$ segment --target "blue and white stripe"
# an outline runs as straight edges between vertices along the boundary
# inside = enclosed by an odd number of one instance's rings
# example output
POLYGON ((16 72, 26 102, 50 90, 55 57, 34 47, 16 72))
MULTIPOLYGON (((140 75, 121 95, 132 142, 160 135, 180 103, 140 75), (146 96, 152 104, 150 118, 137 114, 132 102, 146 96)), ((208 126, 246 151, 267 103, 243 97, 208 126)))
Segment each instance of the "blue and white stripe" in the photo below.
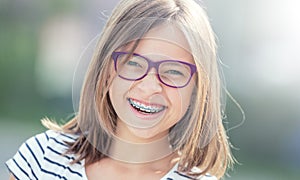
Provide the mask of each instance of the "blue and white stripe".
POLYGON ((29 139, 23 143, 18 151, 14 157, 6 162, 6 164, 10 172, 14 175, 16 179, 21 180, 34 180, 41 179, 45 180, 49 179, 53 180, 57 179, 62 180, 72 179, 77 180, 83 180, 87 179, 85 174, 84 165, 83 167, 84 162, 74 163, 76 164, 70 164, 71 161, 75 159, 75 156, 69 155, 64 155, 64 153, 68 147, 65 142, 68 141, 70 142, 75 140, 77 138, 70 135, 61 134, 54 131, 49 130, 44 133, 35 136, 29 139))

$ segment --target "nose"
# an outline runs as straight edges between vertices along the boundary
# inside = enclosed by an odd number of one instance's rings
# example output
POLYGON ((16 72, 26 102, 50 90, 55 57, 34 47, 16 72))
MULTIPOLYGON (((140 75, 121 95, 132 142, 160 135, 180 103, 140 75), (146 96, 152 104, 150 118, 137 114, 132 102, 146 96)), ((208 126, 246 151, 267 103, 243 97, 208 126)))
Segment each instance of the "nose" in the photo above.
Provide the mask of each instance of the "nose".
POLYGON ((157 73, 155 69, 153 68, 152 68, 145 77, 138 82, 137 86, 140 90, 142 92, 147 95, 149 95, 157 93, 162 92, 162 85, 158 78, 157 77, 157 73))

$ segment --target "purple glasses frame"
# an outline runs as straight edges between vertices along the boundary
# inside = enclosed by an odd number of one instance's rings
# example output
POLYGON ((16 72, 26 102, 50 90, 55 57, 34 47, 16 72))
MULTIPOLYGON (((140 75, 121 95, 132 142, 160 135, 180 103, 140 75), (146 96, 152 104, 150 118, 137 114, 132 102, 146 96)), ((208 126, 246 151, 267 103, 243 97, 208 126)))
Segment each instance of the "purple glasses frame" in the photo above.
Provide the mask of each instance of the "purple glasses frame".
MULTIPOLYGON (((148 68, 143 76, 140 77, 135 79, 126 78, 118 74, 118 76, 125 80, 134 81, 140 80, 147 76, 150 69, 153 67, 155 68, 157 73, 156 74, 159 81, 165 85, 169 87, 176 88, 182 88, 186 86, 190 81, 193 75, 197 70, 196 66, 193 64, 177 60, 163 60, 155 62, 151 60, 148 58, 136 53, 132 53, 132 55, 134 55, 142 58, 146 60, 148 64, 148 68), (181 63, 187 65, 190 69, 190 76, 186 84, 185 84, 181 86, 173 86, 165 83, 160 77, 158 71, 158 69, 161 63, 165 63, 163 62, 176 62, 181 63)), ((113 52, 111 57, 114 61, 114 67, 116 72, 118 73, 117 66, 117 61, 119 56, 122 55, 127 54, 131 54, 130 52, 113 52)))

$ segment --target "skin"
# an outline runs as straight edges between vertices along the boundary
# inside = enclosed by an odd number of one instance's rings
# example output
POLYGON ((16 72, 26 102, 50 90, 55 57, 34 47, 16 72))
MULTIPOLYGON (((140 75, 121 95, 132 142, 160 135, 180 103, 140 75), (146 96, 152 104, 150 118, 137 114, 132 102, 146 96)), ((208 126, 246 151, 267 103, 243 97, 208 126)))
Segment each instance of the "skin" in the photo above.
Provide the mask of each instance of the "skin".
MULTIPOLYGON (((191 82, 184 88, 173 88, 162 84, 156 77, 156 71, 153 67, 146 77, 138 81, 128 81, 116 76, 110 88, 110 99, 119 118, 117 128, 117 133, 118 137, 131 142, 142 143, 146 143, 154 141, 167 135, 170 127, 171 127, 179 121, 185 113, 190 103, 190 99, 194 85, 194 75, 191 82), (136 99, 141 102, 162 105, 167 107, 161 116, 153 120, 153 124, 147 120, 143 122, 130 110, 130 106, 128 102, 128 98, 136 99)), ((191 54, 185 49, 180 46, 189 47, 184 37, 179 30, 172 26, 168 27, 161 27, 154 29, 147 33, 145 37, 140 42, 134 53, 144 55, 154 61, 158 61, 168 59, 179 60, 193 64, 194 62, 191 54)))
MULTIPOLYGON (((124 140, 135 143, 149 143, 159 139, 167 135, 170 128, 182 118, 186 111, 190 103, 190 99, 195 83, 195 75, 187 86, 183 88, 172 88, 162 84, 156 77, 156 71, 153 67, 146 77, 137 81, 127 81, 117 76, 112 72, 115 75, 109 91, 112 104, 119 118, 117 122, 117 136, 124 140), (146 120, 140 120, 132 111, 128 102, 128 98, 132 98, 145 103, 152 103, 167 106, 167 107, 154 125, 146 127, 147 123, 129 124, 135 121, 148 121, 146 120), (131 122, 126 121, 129 118, 131 122)), ((110 158, 105 158, 96 163, 86 167, 86 172, 89 179, 97 179, 97 177, 106 177, 106 179, 117 179, 121 177, 124 179, 139 179, 143 176, 143 179, 160 179, 172 168, 177 161, 178 156, 177 151, 167 157, 154 161, 146 163, 140 163, 136 164, 117 161, 110 158)), ((165 59, 170 59, 179 60, 190 63, 194 63, 192 56, 187 50, 188 45, 182 33, 177 29, 171 26, 163 26, 149 31, 146 35, 140 42, 134 53, 144 55, 154 61, 159 61, 165 59), (187 47, 182 49, 182 46, 187 47)), ((127 156, 134 156, 136 152, 133 152, 127 156)))

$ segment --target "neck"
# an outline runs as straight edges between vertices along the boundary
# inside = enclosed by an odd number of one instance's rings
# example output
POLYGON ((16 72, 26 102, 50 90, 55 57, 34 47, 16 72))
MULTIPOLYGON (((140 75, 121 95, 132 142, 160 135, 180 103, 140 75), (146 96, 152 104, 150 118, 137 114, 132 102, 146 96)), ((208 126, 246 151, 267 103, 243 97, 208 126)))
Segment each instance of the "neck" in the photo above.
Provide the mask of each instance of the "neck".
POLYGON ((148 143, 135 143, 123 140, 115 136, 112 141, 110 147, 108 156, 113 159, 127 163, 146 163, 159 160, 169 156, 170 155, 174 153, 172 147, 171 147, 167 136, 164 137, 155 141, 148 143))

